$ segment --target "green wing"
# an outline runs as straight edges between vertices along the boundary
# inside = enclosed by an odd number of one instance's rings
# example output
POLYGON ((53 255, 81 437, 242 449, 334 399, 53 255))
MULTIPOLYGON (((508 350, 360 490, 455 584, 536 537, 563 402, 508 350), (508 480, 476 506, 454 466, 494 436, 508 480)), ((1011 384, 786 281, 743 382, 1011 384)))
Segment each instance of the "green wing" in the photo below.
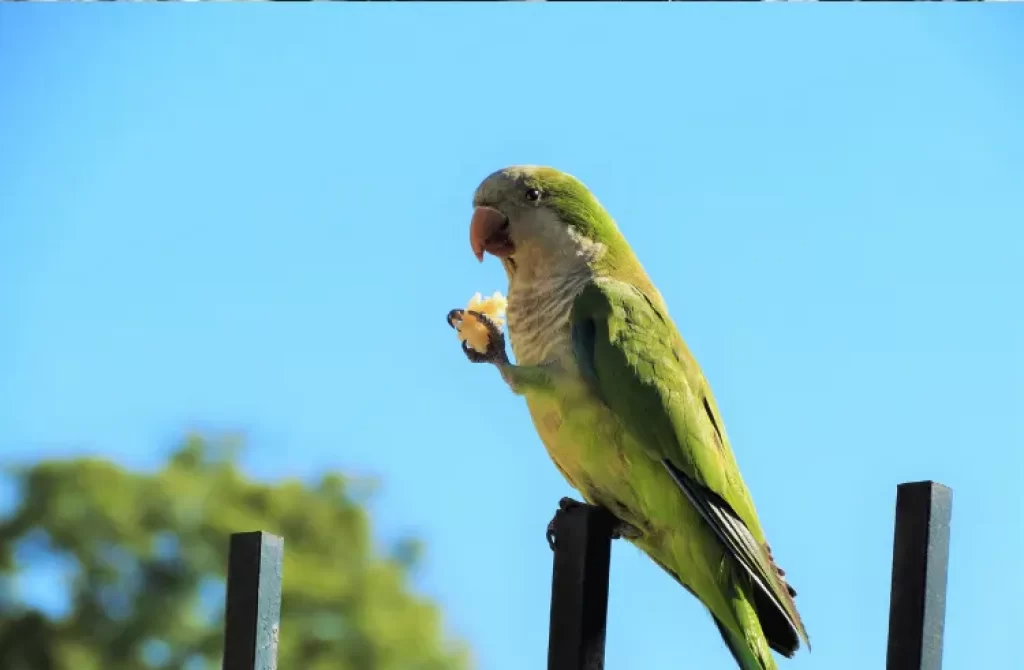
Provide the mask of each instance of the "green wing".
POLYGON ((621 418, 629 431, 644 445, 649 456, 663 463, 681 489, 752 581, 755 603, 768 643, 781 654, 792 655, 807 636, 792 598, 794 593, 778 573, 767 547, 750 495, 741 478, 711 391, 673 323, 642 290, 621 281, 600 279, 588 284, 574 302, 571 318, 573 345, 580 369, 604 402, 621 418))

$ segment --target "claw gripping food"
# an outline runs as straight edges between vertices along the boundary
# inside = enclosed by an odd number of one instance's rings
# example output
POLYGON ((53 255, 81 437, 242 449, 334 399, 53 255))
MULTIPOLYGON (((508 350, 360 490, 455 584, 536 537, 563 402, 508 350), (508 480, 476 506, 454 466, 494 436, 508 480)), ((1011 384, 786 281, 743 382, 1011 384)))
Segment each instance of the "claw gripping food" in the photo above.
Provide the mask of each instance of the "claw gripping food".
POLYGON ((507 300, 501 293, 496 291, 492 296, 485 298, 478 292, 470 300, 460 319, 456 320, 454 324, 460 341, 466 342, 469 347, 480 353, 486 353, 489 342, 489 335, 486 326, 470 312, 477 312, 484 315, 496 324, 500 330, 504 325, 507 300))

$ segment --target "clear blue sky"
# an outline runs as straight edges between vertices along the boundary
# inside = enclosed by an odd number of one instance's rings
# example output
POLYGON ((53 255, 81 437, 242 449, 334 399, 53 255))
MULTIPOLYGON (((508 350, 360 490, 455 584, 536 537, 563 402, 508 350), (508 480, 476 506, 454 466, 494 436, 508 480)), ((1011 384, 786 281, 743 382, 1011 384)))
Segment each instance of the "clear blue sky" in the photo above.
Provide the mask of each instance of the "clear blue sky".
MULTIPOLYGON (((845 670, 883 667, 895 485, 929 477, 955 487, 946 668, 1010 668, 1019 661, 1024 513, 1019 487, 1024 467, 1024 71, 1024 14, 1016 7, 393 5, 236 6, 3 6, 0 17, 0 450, 18 460, 92 451, 147 468, 191 425, 245 430, 253 440, 245 465, 256 476, 313 475, 327 467, 381 475, 385 487, 373 510, 382 540, 413 530, 430 543, 419 585, 445 605, 449 631, 469 639, 484 670, 541 668, 545 660, 551 560, 543 532, 559 498, 570 493, 537 440, 523 405, 489 368, 467 364, 443 315, 477 292, 506 288, 498 263, 476 264, 467 245, 471 193, 486 173, 512 163, 552 164, 582 177, 609 207, 663 293, 713 386, 776 555, 789 573, 815 646, 783 668, 845 670)), ((634 548, 618 543, 614 550, 607 669, 732 668, 705 610, 634 548)))

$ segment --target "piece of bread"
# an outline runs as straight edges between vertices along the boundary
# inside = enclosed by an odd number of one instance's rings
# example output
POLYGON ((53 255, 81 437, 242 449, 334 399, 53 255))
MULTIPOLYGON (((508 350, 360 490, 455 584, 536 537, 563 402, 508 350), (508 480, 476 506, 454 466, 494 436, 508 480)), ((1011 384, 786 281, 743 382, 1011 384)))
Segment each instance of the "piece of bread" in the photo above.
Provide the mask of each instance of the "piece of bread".
POLYGON ((455 327, 460 341, 465 341, 469 347, 480 353, 486 353, 489 343, 489 333, 487 327, 469 311, 473 311, 483 314, 496 324, 500 330, 504 325, 507 300, 501 293, 496 291, 492 296, 485 298, 478 292, 470 300, 460 320, 456 322, 455 327))

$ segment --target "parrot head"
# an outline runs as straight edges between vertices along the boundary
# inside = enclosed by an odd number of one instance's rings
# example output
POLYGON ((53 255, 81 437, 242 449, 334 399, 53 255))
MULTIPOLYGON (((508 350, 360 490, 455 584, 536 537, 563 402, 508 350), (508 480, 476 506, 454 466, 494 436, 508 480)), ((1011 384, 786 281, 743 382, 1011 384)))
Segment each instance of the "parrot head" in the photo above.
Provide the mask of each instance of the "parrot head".
POLYGON ((482 262, 485 252, 499 258, 511 280, 518 273, 537 275, 546 270, 559 273, 626 252, 628 248, 614 221, 585 185, 575 177, 550 167, 528 166, 513 166, 492 173, 477 187, 473 200, 474 209, 470 229, 470 242, 474 255, 482 262))

